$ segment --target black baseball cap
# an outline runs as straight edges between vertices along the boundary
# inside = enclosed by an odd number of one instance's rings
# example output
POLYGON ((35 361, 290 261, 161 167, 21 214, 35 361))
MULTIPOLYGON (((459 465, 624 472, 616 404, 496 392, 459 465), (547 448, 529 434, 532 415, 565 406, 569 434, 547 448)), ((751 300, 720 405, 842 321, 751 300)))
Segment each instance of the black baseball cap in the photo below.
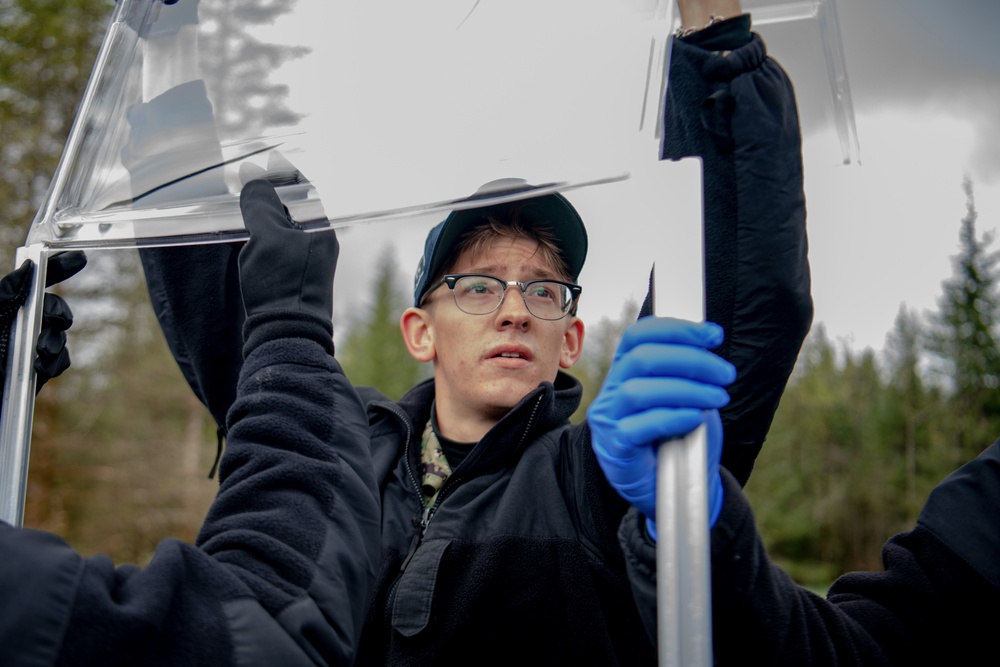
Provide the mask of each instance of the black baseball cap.
MULTIPOLYGON (((418 265, 414 281, 414 306, 418 307, 430 283, 452 258, 459 241, 465 232, 481 223, 488 214, 500 220, 507 219, 515 206, 519 209, 519 218, 535 223, 550 230, 569 270, 571 280, 576 282, 586 259, 588 244, 586 229, 576 209, 560 193, 549 193, 501 203, 456 210, 430 231, 425 242, 424 253, 418 265)), ((507 178, 489 182, 478 189, 466 202, 531 191, 537 189, 522 179, 507 178)))

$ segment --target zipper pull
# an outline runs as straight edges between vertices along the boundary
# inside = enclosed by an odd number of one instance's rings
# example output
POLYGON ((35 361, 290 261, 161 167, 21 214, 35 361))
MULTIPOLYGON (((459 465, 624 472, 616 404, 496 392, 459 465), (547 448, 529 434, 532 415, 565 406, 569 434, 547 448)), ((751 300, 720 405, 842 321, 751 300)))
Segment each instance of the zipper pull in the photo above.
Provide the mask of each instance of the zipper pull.
POLYGON ((417 531, 408 553, 400 567, 400 573, 404 572, 420 544, 433 513, 433 507, 428 507, 423 510, 419 523, 414 521, 415 527, 417 531))

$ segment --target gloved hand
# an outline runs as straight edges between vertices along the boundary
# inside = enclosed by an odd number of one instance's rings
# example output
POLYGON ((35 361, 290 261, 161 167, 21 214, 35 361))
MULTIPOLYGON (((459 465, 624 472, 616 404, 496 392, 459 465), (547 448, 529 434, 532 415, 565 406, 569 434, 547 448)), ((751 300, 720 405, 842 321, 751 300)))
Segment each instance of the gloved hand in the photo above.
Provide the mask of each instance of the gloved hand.
MULTIPOLYGON (((34 362, 36 377, 36 394, 48 380, 61 374, 70 366, 70 358, 66 343, 66 331, 73 323, 73 314, 63 297, 46 292, 43 299, 43 310, 41 328, 36 347, 37 356, 34 362)), ((26 301, 35 267, 34 261, 26 260, 21 266, 0 279, 0 387, 5 379, 10 329, 18 311, 26 301)), ((60 252, 49 257, 47 264, 46 287, 59 283, 71 277, 83 269, 87 262, 86 255, 81 251, 60 252)))
POLYGON ((599 463, 611 485, 646 516, 650 534, 655 539, 655 517, 657 472, 656 451, 661 442, 687 435, 705 421, 708 428, 708 471, 710 527, 715 524, 722 507, 722 491, 719 465, 722 449, 722 430, 718 410, 729 402, 729 397, 724 388, 736 378, 733 365, 707 350, 722 344, 723 330, 713 323, 694 323, 676 319, 647 317, 630 326, 624 333, 603 386, 588 411, 593 447, 599 463))
POLYGON ((333 229, 306 233, 293 222, 270 181, 257 179, 246 184, 241 193, 240 204, 243 217, 250 239, 239 255, 240 286, 247 317, 275 311, 295 311, 308 313, 327 320, 332 318, 332 289, 339 249, 337 237, 333 229))

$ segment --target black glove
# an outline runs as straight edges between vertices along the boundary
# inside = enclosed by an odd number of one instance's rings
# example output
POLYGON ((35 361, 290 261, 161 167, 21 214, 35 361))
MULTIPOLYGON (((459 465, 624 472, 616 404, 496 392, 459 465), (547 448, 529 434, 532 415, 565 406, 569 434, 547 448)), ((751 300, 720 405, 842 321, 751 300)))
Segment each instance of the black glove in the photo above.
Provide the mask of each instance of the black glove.
MULTIPOLYGON (((61 374, 70 366, 70 358, 66 343, 66 330, 72 325, 73 317, 68 304, 58 295, 45 293, 43 303, 42 323, 36 349, 37 355, 34 364, 36 375, 36 394, 48 380, 61 374)), ((31 260, 26 260, 20 267, 0 279, 0 387, 5 378, 10 329, 19 309, 23 306, 27 298, 35 266, 31 260)), ((47 260, 46 288, 72 277, 84 268, 87 262, 86 255, 81 251, 56 253, 47 260)))
POLYGON ((247 183, 242 190, 240 201, 242 215, 250 239, 239 255, 240 286, 247 317, 278 311, 295 311, 310 314, 328 321, 332 318, 333 298, 332 294, 333 282, 339 251, 337 236, 333 230, 305 232, 293 221, 270 181, 257 179, 247 183))

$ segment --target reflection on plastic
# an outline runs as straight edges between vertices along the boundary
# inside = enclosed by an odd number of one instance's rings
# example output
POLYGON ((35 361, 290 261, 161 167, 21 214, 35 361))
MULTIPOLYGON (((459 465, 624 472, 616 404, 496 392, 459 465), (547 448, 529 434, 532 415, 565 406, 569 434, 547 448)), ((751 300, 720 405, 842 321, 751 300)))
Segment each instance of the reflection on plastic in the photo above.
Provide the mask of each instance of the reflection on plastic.
POLYGON ((381 2, 304 0, 241 11, 225 0, 181 0, 169 6, 157 0, 119 0, 49 192, 33 223, 26 243, 58 247, 115 247, 213 242, 245 237, 237 197, 249 173, 271 178, 296 221, 317 229, 453 208, 482 183, 505 177, 522 177, 545 191, 581 188, 627 178, 636 160, 656 161, 673 1, 611 2, 604 0, 449 0, 428 5, 397 0, 381 2))

